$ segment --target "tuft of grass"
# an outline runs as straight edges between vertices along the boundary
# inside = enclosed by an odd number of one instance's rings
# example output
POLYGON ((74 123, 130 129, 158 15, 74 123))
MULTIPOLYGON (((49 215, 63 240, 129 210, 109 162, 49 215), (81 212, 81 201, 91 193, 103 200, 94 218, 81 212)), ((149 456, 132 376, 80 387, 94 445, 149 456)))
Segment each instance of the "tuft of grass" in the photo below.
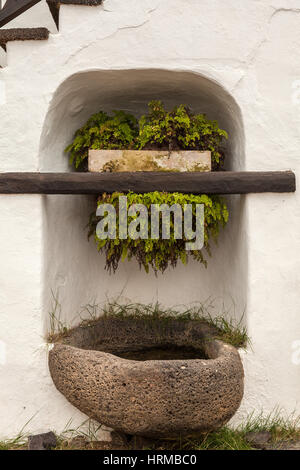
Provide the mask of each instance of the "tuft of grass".
MULTIPOLYGON (((243 324, 243 314, 239 321, 231 318, 229 312, 225 312, 219 315, 211 315, 212 303, 197 303, 195 306, 182 309, 176 308, 165 308, 157 302, 148 304, 136 303, 129 303, 123 304, 116 301, 106 302, 103 308, 97 303, 90 303, 83 307, 79 316, 81 320, 78 327, 91 327, 102 317, 112 317, 143 320, 145 322, 150 322, 155 325, 162 326, 175 319, 179 321, 197 321, 204 322, 215 328, 217 332, 215 337, 237 348, 246 348, 250 343, 246 328, 243 324)), ((52 292, 54 303, 50 316, 50 332, 46 340, 50 343, 57 341, 67 336, 72 329, 61 321, 61 306, 52 292)))
POLYGON ((15 438, 8 439, 1 441, 0 442, 0 450, 25 450, 27 447, 28 436, 29 434, 28 432, 24 432, 29 423, 33 420, 37 413, 31 417, 24 425, 15 438))
POLYGON ((295 442, 300 440, 300 417, 295 417, 293 413, 289 416, 285 416, 277 407, 272 412, 266 415, 261 412, 258 414, 251 413, 247 418, 245 422, 235 428, 224 426, 220 430, 213 432, 204 434, 197 437, 181 438, 180 436, 176 439, 160 441, 160 440, 153 441, 152 444, 142 450, 257 450, 247 440, 247 434, 251 432, 257 433, 262 432, 269 432, 271 436, 270 445, 276 449, 281 449, 281 443, 295 442))
POLYGON ((186 439, 181 442, 177 441, 176 445, 183 450, 255 450, 246 439, 248 433, 252 432, 256 433, 263 432, 269 432, 271 436, 270 444, 275 446, 284 441, 295 441, 300 440, 300 417, 297 417, 293 414, 286 416, 279 408, 275 408, 272 412, 266 415, 262 411, 258 414, 252 413, 247 417, 246 421, 236 428, 232 428, 225 426, 218 431, 206 434, 200 438, 192 439, 186 439))
POLYGON ((128 304, 120 304, 117 302, 109 302, 102 310, 102 315, 106 317, 130 318, 143 320, 145 321, 166 323, 170 320, 175 319, 179 321, 199 321, 204 322, 214 327, 218 331, 217 338, 238 348, 245 348, 250 342, 247 332, 246 327, 242 325, 243 317, 238 321, 228 317, 228 314, 224 315, 213 316, 210 312, 209 306, 200 303, 193 307, 186 308, 182 311, 175 308, 163 308, 159 303, 149 304, 134 303, 128 304))
POLYGON ((174 444, 173 450, 254 450, 251 446, 246 440, 241 432, 235 430, 228 427, 222 427, 219 431, 208 433, 201 437, 197 438, 184 439, 174 444))
POLYGON ((69 421, 64 431, 60 435, 56 434, 57 440, 57 445, 55 450, 70 450, 74 449, 79 446, 86 448, 86 444, 88 444, 90 449, 93 449, 94 443, 98 442, 98 434, 102 427, 103 426, 89 418, 77 427, 71 427, 72 420, 69 421))
POLYGON ((24 435, 18 435, 16 438, 4 440, 5 441, 0 441, 0 451, 5 450, 19 450, 26 449, 27 447, 27 437, 24 435))
POLYGON ((50 326, 49 330, 50 330, 47 338, 47 342, 50 343, 55 342, 56 338, 60 338, 68 333, 69 329, 66 323, 64 323, 61 319, 62 312, 62 308, 58 298, 58 294, 55 294, 51 288, 52 301, 52 305, 51 310, 49 313, 49 320, 50 326))
POLYGON ((215 318, 209 317, 208 322, 217 328, 220 332, 220 339, 225 342, 232 345, 237 348, 245 349, 251 343, 247 331, 246 327, 242 325, 243 316, 240 321, 235 321, 232 319, 228 319, 223 316, 219 316, 215 318))
POLYGON ((250 432, 268 431, 272 436, 272 441, 274 442, 282 440, 296 440, 300 439, 300 416, 297 416, 293 413, 287 416, 280 408, 276 407, 272 412, 267 415, 265 415, 262 411, 258 414, 251 413, 248 417, 247 421, 239 428, 244 435, 250 432))
MULTIPOLYGON (((300 440, 300 417, 295 417, 294 414, 286 417, 278 408, 271 413, 265 416, 262 412, 256 415, 253 413, 249 415, 245 422, 235 428, 224 426, 220 430, 195 437, 171 439, 157 440, 141 439, 140 446, 137 450, 232 450, 256 450, 246 439, 247 433, 267 431, 271 434, 271 439, 270 443, 276 448, 280 449, 280 443, 300 440)), ((132 443, 136 442, 134 436, 131 440, 126 436, 119 435, 117 441, 114 436, 113 442, 102 442, 98 440, 98 433, 102 426, 89 418, 80 425, 73 428, 70 421, 66 426, 64 431, 57 436, 57 447, 53 450, 76 450, 74 449, 91 450, 95 449, 102 450, 130 450, 132 443)), ((27 436, 22 429, 16 438, 0 442, 0 450, 26 450, 27 446, 27 436)))

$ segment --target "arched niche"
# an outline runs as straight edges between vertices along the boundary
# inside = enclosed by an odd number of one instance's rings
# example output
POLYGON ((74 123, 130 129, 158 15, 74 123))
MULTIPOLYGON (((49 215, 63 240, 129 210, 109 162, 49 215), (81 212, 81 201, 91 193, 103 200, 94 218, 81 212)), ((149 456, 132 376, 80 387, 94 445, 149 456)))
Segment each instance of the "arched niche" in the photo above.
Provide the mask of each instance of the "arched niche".
MULTIPOLYGON (((88 196, 45 196, 44 203, 44 253, 45 311, 47 316, 53 305, 52 290, 62 303, 62 314, 68 323, 75 322, 81 307, 92 302, 104 302, 106 298, 112 299, 120 295, 123 300, 149 302, 158 300, 165 305, 184 305, 199 301, 203 302, 210 298, 215 304, 215 312, 219 315, 221 306, 229 301, 236 306, 235 313, 238 317, 246 304, 247 252, 245 230, 244 198, 239 196, 227 197, 230 210, 230 221, 220 237, 218 245, 213 247, 213 256, 208 261, 208 269, 194 262, 170 270, 162 276, 142 273, 134 261, 123 263, 116 275, 109 275, 104 269, 104 258, 98 254, 93 241, 87 242, 85 228, 90 212, 95 208, 95 198, 88 196)), ((84 124, 91 114, 102 109, 109 112, 115 109, 122 109, 140 116, 147 110, 147 103, 153 99, 162 99, 167 109, 184 102, 195 112, 206 113, 210 119, 216 119, 230 136, 226 147, 226 170, 240 170, 244 169, 245 141, 241 111, 235 100, 219 83, 199 74, 185 71, 171 71, 159 69, 132 70, 86 71, 73 75, 64 81, 55 92, 46 117, 41 137, 39 158, 41 171, 71 171, 64 149, 71 141, 75 130, 84 124)))

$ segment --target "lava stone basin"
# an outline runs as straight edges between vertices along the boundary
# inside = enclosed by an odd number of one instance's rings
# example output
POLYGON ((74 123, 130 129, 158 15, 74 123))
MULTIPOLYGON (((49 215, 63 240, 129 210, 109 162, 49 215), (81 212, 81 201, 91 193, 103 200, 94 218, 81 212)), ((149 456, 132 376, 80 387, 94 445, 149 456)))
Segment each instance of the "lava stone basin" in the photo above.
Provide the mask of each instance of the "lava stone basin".
POLYGON ((71 403, 84 413, 100 423, 127 434, 157 438, 187 435, 215 430, 222 426, 232 417, 239 407, 243 394, 243 368, 238 351, 232 346, 215 339, 216 330, 205 323, 198 321, 134 319, 129 318, 105 317, 94 322, 75 328, 65 337, 58 340, 49 354, 49 368, 55 386, 71 403))

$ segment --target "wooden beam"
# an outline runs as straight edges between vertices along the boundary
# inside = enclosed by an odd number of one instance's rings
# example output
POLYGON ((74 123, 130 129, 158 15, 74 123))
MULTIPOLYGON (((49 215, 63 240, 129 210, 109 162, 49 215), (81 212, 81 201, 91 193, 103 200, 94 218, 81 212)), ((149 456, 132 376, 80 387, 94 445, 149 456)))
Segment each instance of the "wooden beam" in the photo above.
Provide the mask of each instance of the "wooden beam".
POLYGON ((97 6, 102 5, 103 1, 104 0, 52 0, 50 1, 58 2, 62 4, 80 5, 91 6, 97 6))
POLYGON ((124 192, 133 191, 142 193, 154 191, 179 192, 185 193, 230 194, 263 193, 269 192, 280 193, 294 192, 296 190, 295 175, 292 171, 280 171, 278 172, 209 172, 205 173, 195 172, 178 173, 174 172, 146 172, 100 173, 0 173, 0 193, 5 194, 99 194, 105 192, 111 193, 115 191, 124 192))
POLYGON ((0 28, 11 21, 16 18, 30 8, 41 1, 42 0, 7 0, 6 4, 4 6, 0 11, 0 28))

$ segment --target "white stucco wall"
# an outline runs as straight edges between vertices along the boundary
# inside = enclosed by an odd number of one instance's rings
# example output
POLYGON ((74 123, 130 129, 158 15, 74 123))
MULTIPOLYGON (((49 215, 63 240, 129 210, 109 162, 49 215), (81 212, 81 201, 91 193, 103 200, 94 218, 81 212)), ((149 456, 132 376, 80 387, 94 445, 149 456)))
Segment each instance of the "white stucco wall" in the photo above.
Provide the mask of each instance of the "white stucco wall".
MULTIPOLYGON (((60 31, 50 35, 49 41, 8 43, 7 66, 0 70, 0 171, 70 171, 63 150, 75 130, 93 112, 102 107, 106 109, 122 108, 141 113, 151 98, 162 98, 169 105, 185 101, 196 111, 205 111, 228 130, 231 138, 227 168, 246 170, 270 170, 293 169, 299 175, 300 121, 300 64, 298 57, 300 42, 300 11, 297 0, 224 1, 218 0, 106 0, 103 6, 95 8, 62 5, 60 11, 60 31)), ((231 196, 230 222, 221 236, 207 270, 192 262, 157 278, 139 271, 134 262, 124 263, 116 275, 110 276, 103 269, 104 262, 92 242, 87 242, 84 228, 88 214, 93 208, 93 198, 73 196, 0 196, 0 346, 7 353, 0 358, 0 437, 14 434, 37 413, 27 427, 33 431, 63 428, 72 416, 77 425, 85 419, 54 389, 48 372, 44 337, 51 308, 51 289, 59 295, 63 317, 69 323, 76 321, 82 306, 91 301, 102 302, 121 293, 123 298, 133 301, 159 301, 166 305, 187 304, 213 297, 216 305, 236 303, 234 316, 243 318, 252 341, 252 349, 243 354, 246 374, 245 397, 235 423, 252 410, 269 412, 277 405, 300 414, 300 378, 295 341, 300 340, 299 289, 300 208, 298 192, 291 194, 275 194, 231 196)))

